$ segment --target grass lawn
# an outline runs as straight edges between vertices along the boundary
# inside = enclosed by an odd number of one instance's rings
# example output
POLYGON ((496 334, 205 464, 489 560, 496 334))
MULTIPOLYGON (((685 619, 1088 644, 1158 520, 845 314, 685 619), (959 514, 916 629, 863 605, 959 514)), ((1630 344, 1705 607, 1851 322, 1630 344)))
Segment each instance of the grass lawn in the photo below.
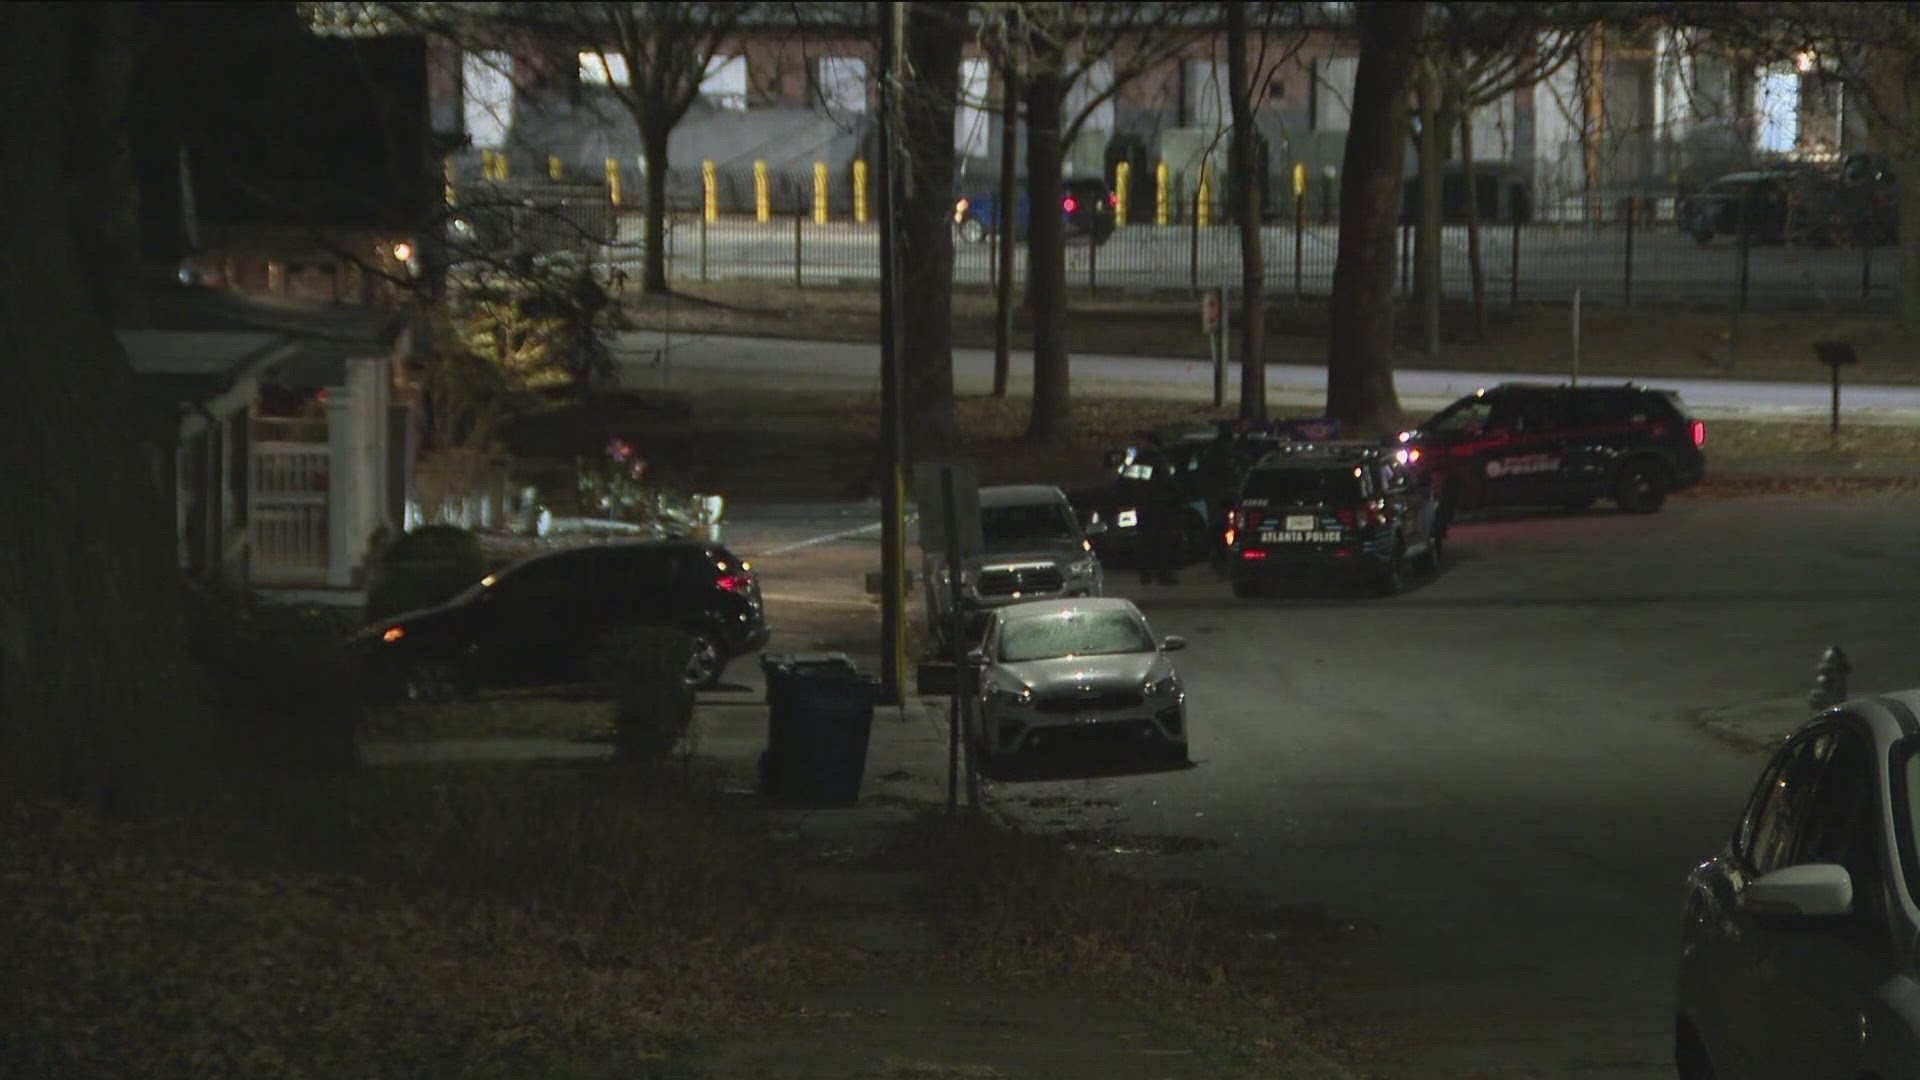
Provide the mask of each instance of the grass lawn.
POLYGON ((485 693, 432 704, 405 702, 386 703, 370 711, 359 729, 362 740, 418 741, 444 739, 522 738, 567 740, 608 734, 613 730, 614 701, 584 692, 555 691, 538 693, 512 692, 485 693))

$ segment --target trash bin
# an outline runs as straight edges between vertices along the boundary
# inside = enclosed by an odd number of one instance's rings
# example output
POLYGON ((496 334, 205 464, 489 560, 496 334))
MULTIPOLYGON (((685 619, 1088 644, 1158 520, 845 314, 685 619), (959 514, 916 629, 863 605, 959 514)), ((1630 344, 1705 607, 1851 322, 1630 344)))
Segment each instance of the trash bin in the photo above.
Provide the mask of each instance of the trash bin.
POLYGON ((758 761, 762 794, 773 802, 789 805, 846 807, 857 803, 865 766, 874 706, 879 697, 879 681, 860 674, 848 657, 838 653, 764 654, 760 662, 766 677, 769 712, 768 746, 758 761))

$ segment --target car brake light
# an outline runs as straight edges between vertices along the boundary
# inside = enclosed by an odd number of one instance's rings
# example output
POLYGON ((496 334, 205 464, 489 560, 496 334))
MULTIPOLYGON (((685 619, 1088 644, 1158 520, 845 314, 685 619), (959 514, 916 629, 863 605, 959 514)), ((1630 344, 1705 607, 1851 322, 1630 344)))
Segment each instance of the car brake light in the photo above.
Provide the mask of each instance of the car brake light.
POLYGON ((1691 425, 1691 434, 1693 444, 1696 449, 1703 447, 1705 439, 1705 429, 1704 422, 1700 420, 1694 420, 1691 425))
POLYGON ((1063 205, 1065 212, 1070 213, 1074 212, 1077 208, 1078 204, 1076 199, 1073 196, 1069 195, 1063 199, 1063 205))
POLYGON ((1260 560, 1267 557, 1267 553, 1264 549, 1256 548, 1250 548, 1241 550, 1241 556, 1243 560, 1260 560))
POLYGON ((746 574, 724 574, 716 577, 715 584, 721 590, 731 592, 744 591, 752 581, 746 574))
POLYGON ((1352 527, 1355 523, 1354 519, 1355 515, 1353 511, 1348 509, 1338 509, 1334 511, 1336 517, 1343 527, 1352 527))
POLYGON ((1109 206, 1117 209, 1118 204, 1117 193, 1109 193, 1107 199, 1109 206))
POLYGON ((389 628, 382 634, 382 640, 387 643, 397 642, 405 636, 405 631, 403 627, 395 625, 389 628))
POLYGON ((1229 527, 1224 531, 1224 542, 1226 546, 1231 547, 1234 545, 1237 534, 1235 528, 1229 527))

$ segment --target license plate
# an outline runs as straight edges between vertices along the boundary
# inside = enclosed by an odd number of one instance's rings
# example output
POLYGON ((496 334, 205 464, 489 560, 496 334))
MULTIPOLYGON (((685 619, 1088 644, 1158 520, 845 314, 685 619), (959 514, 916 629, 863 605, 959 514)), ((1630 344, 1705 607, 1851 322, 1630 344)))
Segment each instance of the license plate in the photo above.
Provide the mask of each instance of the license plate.
POLYGON ((1338 530, 1310 530, 1306 531, 1265 531, 1260 534, 1260 542, 1267 544, 1307 543, 1329 543, 1338 542, 1343 534, 1338 530))
POLYGON ((1296 532, 1313 530, 1318 522, 1314 515, 1287 515, 1284 521, 1284 530, 1296 532))

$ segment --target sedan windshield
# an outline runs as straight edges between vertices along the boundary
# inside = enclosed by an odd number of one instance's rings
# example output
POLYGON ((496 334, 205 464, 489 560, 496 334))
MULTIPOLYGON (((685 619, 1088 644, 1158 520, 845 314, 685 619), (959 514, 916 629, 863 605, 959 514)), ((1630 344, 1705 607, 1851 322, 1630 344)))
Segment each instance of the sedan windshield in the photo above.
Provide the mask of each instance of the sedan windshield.
POLYGON ((1154 642, 1142 622, 1129 611, 1068 611, 1055 615, 1019 619, 1009 622, 1001 632, 999 658, 1002 662, 1015 663, 1080 656, 1154 651, 1154 642))
POLYGON ((982 508, 980 514, 983 539, 990 546, 1002 546, 1037 540, 1078 540, 1076 526, 1069 512, 1057 502, 982 508))

